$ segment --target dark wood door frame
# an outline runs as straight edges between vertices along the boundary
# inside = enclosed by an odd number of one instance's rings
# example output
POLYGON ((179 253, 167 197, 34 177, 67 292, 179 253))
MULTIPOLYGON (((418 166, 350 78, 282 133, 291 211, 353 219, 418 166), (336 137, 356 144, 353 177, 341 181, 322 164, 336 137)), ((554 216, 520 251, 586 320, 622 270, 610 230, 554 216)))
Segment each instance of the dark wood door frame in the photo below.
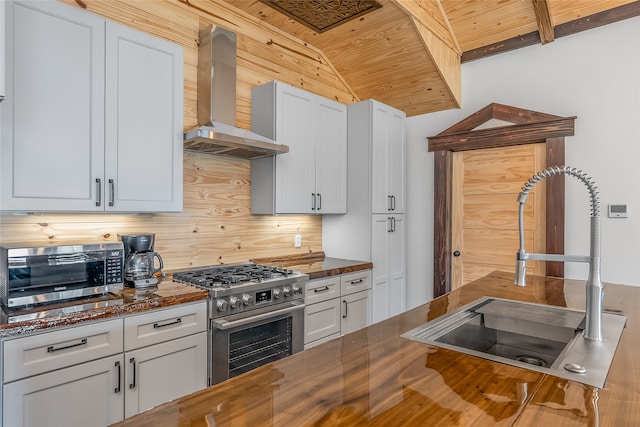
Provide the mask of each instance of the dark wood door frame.
MULTIPOLYGON (((457 151, 503 147, 542 142, 546 144, 546 166, 565 165, 564 137, 574 135, 574 125, 576 117, 561 117, 504 105, 492 103, 437 135, 427 138, 430 151, 434 153, 434 298, 451 291, 452 221, 452 163, 453 153, 457 151), (496 119, 513 123, 512 125, 473 130, 490 119, 496 119)), ((565 192, 563 175, 546 178, 546 253, 564 253, 564 200, 565 192)), ((564 277, 564 264, 560 262, 546 262, 546 276, 564 277)), ((517 209, 516 200, 513 209, 517 209)))

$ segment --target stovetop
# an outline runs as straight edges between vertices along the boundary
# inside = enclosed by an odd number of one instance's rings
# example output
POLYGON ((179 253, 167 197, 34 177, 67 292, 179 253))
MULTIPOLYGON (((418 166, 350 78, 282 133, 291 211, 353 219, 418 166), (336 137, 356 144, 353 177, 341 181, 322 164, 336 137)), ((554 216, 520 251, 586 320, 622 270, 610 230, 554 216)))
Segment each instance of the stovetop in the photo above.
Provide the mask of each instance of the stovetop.
POLYGON ((240 264, 234 264, 200 267, 184 271, 173 272, 173 281, 189 284, 203 288, 208 289, 213 297, 238 294, 245 292, 287 285, 308 280, 308 275, 290 269, 251 263, 244 263, 240 264))
POLYGON ((271 279, 286 278, 297 274, 293 270, 263 265, 246 263, 248 264, 226 265, 206 267, 182 272, 173 273, 173 281, 188 283, 210 289, 215 288, 229 288, 246 284, 247 282, 258 283, 271 279))

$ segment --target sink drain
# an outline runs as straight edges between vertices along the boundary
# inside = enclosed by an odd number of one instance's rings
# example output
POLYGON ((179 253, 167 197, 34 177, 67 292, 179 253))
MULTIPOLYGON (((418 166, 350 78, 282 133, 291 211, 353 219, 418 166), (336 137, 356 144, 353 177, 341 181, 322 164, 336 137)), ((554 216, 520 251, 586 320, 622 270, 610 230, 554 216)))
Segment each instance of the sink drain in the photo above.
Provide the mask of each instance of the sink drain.
POLYGON ((535 356, 527 355, 522 355, 514 357, 516 360, 522 362, 533 365, 543 367, 548 367, 548 363, 543 359, 535 356))

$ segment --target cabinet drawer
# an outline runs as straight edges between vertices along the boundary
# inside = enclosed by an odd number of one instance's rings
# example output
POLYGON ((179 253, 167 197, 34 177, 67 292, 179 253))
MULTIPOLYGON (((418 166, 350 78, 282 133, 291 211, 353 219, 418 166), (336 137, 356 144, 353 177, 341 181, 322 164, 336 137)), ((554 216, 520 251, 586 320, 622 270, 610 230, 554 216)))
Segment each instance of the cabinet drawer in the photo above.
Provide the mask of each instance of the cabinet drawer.
POLYGON ((3 382, 7 383, 22 378, 82 363, 118 353, 123 352, 123 342, 122 319, 115 319, 107 321, 100 322, 14 339, 8 340, 3 343, 3 382))
POLYGON ((304 321, 305 337, 304 342, 307 344, 313 341, 327 337, 333 334, 340 333, 341 324, 340 309, 341 299, 338 298, 326 301, 315 304, 305 306, 305 323, 304 321))
POLYGON ((369 289, 371 286, 371 270, 365 270, 347 274, 341 275, 341 294, 342 296, 369 289))
POLYGON ((207 322, 206 301, 150 312, 145 314, 128 317, 124 319, 124 347, 126 351, 178 338, 207 330, 207 322))
POLYGON ((305 286, 305 304, 312 304, 338 297, 340 296, 340 276, 334 276, 329 278, 315 280, 308 282, 305 286))

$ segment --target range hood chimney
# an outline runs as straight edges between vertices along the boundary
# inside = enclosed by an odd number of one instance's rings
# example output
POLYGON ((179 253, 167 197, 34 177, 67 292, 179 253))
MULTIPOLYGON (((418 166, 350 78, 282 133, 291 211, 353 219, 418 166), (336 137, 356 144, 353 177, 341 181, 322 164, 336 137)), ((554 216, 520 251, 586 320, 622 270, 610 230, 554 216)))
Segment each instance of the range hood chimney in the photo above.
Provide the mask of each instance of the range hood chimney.
POLYGON ((210 25, 200 31, 200 41, 198 53, 197 88, 197 109, 198 127, 184 133, 184 149, 237 158, 251 159, 270 156, 288 152, 288 147, 256 133, 235 126, 236 120, 236 34, 218 27, 214 31, 210 25))

